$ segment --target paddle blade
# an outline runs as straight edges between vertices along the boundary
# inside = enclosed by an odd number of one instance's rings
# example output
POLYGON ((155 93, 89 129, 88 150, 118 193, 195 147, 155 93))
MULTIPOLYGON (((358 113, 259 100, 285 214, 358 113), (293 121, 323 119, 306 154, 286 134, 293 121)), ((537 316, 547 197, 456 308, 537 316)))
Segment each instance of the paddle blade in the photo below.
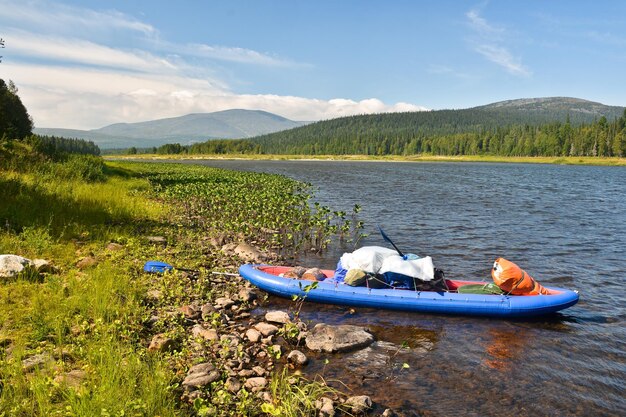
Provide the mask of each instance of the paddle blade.
POLYGON ((173 270, 174 268, 173 266, 167 263, 159 261, 147 261, 142 269, 146 272, 153 273, 164 273, 173 270))
POLYGON ((378 226, 380 232, 383 239, 392 245, 394 249, 398 252, 399 255, 403 257, 404 255, 391 240, 386 234, 380 226, 378 226))

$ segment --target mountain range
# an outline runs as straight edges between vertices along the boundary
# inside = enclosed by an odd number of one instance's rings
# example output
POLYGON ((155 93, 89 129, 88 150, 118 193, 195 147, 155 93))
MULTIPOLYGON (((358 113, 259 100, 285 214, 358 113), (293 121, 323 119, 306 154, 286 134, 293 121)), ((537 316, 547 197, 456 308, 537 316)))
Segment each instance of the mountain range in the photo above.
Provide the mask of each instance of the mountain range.
POLYGON ((612 106, 576 98, 560 97, 508 100, 468 109, 415 112, 413 117, 406 118, 406 114, 389 114, 354 116, 311 123, 295 121, 264 111, 235 109, 209 113, 198 113, 177 117, 134 123, 119 123, 92 130, 79 130, 52 128, 35 128, 34 133, 42 135, 90 140, 103 149, 138 147, 143 148, 156 147, 168 143, 179 143, 183 145, 214 139, 252 138, 261 136, 262 141, 275 135, 285 135, 280 132, 296 128, 296 137, 300 129, 317 129, 321 123, 327 131, 339 131, 347 124, 353 123, 355 118, 367 118, 372 130, 379 126, 384 129, 404 123, 428 130, 439 129, 447 129, 461 125, 467 126, 525 124, 534 125, 558 121, 563 122, 569 119, 572 124, 590 123, 603 116, 610 120, 620 117, 624 111, 624 107, 612 106))
POLYGON ((135 123, 118 123, 91 130, 80 130, 56 128, 35 128, 34 133, 41 135, 90 140, 103 149, 137 147, 146 148, 171 143, 189 144, 214 139, 224 139, 247 138, 301 126, 306 122, 293 121, 269 112, 254 110, 234 109, 210 113, 198 113, 175 117, 135 123))

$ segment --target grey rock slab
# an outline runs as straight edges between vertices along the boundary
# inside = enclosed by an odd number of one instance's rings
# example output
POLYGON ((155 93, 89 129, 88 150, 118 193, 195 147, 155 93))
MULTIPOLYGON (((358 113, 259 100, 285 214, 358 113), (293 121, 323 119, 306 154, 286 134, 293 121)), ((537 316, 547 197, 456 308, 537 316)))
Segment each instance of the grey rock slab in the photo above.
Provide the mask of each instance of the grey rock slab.
POLYGON ((268 322, 272 323, 285 324, 290 322, 291 321, 290 317, 288 313, 283 311, 270 311, 265 314, 265 320, 268 322))
POLYGON ((29 259, 17 255, 5 254, 0 256, 0 278, 12 278, 16 276, 20 273, 30 268, 34 267, 33 262, 29 259))
POLYGON ((319 323, 309 332, 306 338, 306 345, 308 349, 315 351, 320 351, 332 353, 335 352, 344 352, 365 347, 374 342, 374 336, 366 329, 358 326, 350 325, 341 325, 335 326, 319 323))

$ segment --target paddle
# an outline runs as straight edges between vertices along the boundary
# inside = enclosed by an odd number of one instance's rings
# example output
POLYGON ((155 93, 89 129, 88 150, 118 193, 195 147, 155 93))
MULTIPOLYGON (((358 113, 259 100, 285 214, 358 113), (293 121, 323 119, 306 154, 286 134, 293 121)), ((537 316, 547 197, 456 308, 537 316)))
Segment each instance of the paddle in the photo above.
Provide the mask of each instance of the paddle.
POLYGON ((380 224, 378 227, 381 234, 384 240, 391 244, 401 257, 404 257, 404 255, 398 248, 391 240, 386 234, 380 226, 380 224))
POLYGON ((153 261, 148 261, 144 264, 143 271, 151 273, 163 273, 168 272, 174 269, 187 272, 198 272, 197 270, 181 268, 175 267, 167 263, 161 261, 157 261, 151 260, 153 261))

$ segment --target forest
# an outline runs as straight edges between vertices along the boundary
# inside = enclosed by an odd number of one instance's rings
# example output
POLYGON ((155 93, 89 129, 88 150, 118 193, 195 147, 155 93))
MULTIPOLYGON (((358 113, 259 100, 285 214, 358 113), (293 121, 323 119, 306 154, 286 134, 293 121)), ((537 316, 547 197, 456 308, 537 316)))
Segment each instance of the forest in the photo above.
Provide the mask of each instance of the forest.
POLYGON ((448 111, 384 114, 353 116, 313 123, 305 126, 248 139, 236 140, 214 140, 186 146, 171 143, 157 148, 157 153, 192 154, 283 154, 306 155, 411 155, 420 154, 443 155, 545 156, 554 157, 567 156, 622 157, 626 155, 626 112, 610 121, 604 115, 595 121, 573 123, 568 116, 564 122, 545 121, 535 118, 524 121, 513 113, 472 109, 469 111, 448 111))

